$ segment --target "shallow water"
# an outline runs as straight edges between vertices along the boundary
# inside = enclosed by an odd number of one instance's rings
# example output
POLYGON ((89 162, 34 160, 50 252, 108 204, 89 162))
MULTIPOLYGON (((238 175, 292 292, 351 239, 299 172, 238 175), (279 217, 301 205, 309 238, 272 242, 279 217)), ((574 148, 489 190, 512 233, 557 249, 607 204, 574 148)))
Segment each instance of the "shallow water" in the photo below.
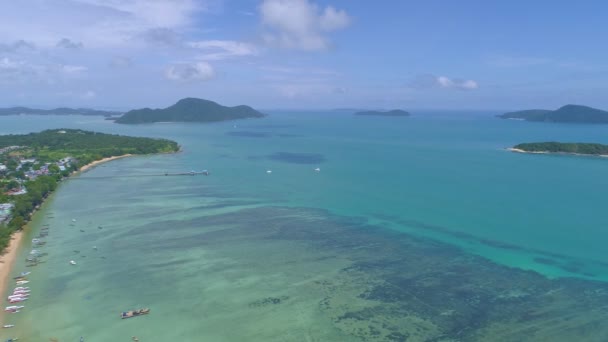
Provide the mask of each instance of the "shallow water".
MULTIPOLYGON (((75 340, 81 335, 92 341, 121 340, 136 335, 143 341, 190 340, 234 341, 243 339, 264 341, 389 340, 467 339, 490 340, 567 340, 582 336, 589 340, 601 340, 605 285, 583 279, 608 280, 608 266, 603 247, 608 217, 602 207, 607 182, 608 160, 596 158, 533 156, 506 152, 503 148, 524 141, 554 140, 607 142, 608 127, 556 125, 497 120, 486 115, 459 113, 432 113, 420 118, 362 118, 333 113, 276 113, 267 119, 208 125, 162 124, 125 127, 94 118, 73 117, 0 117, 1 133, 33 131, 49 127, 68 127, 176 139, 185 150, 178 154, 127 158, 102 165, 65 182, 37 214, 28 241, 44 223, 50 225, 45 262, 31 270, 32 296, 23 312, 6 318, 18 325, 11 333, 26 341, 75 340), (120 321, 119 311, 151 306, 151 315, 120 321), (180 172, 207 168, 212 176, 163 177, 164 172, 180 172), (562 319, 570 321, 555 328, 553 321, 562 319), (579 278, 550 280, 543 276, 579 278)), ((31 248, 25 247, 19 265, 31 248)))

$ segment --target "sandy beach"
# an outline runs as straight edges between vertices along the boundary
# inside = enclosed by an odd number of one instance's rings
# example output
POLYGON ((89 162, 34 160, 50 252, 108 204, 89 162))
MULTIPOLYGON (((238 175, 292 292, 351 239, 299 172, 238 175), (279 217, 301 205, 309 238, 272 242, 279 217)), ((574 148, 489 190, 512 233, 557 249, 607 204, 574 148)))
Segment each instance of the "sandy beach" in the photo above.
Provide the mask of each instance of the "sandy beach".
POLYGON ((595 157, 608 158, 608 155, 598 154, 589 154, 575 153, 561 152, 539 151, 528 151, 520 149, 514 148, 507 148, 506 150, 513 152, 519 153, 532 154, 543 154, 564 155, 576 156, 591 157, 595 157))
POLYGON ((83 172, 96 166, 103 163, 114 160, 126 157, 132 156, 132 154, 125 154, 127 155, 116 156, 105 158, 90 163, 82 167, 80 167, 82 168, 78 171, 83 172))
MULTIPOLYGON (((4 252, 0 257, 0 293, 5 294, 9 283, 11 270, 17 255, 18 250, 21 244, 23 236, 24 231, 20 231, 13 233, 10 244, 4 251, 4 252)), ((3 312, 0 312, 0 318, 1 316, 3 312)))
MULTIPOLYGON (((16 258, 18 250, 21 245, 24 232, 22 230, 12 234, 10 245, 4 250, 2 255, 0 255, 0 293, 5 294, 10 281, 10 274, 16 258)), ((102 163, 121 158, 131 156, 131 153, 126 155, 116 156, 110 157, 95 161, 84 166, 77 172, 85 171, 102 163)), ((3 312, 0 312, 0 319, 2 316, 3 312)))
POLYGON ((526 151, 521 149, 515 148, 507 148, 508 151, 519 153, 539 154, 548 154, 551 152, 545 151, 526 151))

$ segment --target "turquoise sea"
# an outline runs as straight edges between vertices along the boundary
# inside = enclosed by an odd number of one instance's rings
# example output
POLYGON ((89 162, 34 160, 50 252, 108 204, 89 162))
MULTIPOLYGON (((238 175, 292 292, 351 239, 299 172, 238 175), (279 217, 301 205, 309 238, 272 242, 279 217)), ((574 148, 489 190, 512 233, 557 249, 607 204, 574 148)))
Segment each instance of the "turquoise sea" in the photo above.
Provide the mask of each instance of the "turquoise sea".
POLYGON ((21 133, 64 127, 131 135, 168 138, 180 142, 182 153, 126 158, 104 164, 65 181, 35 216, 13 274, 24 271, 24 259, 31 249, 30 241, 44 224, 49 226, 44 263, 31 269, 30 284, 32 295, 21 313, 5 316, 4 321, 17 327, 0 331, 3 338, 20 337, 19 341, 79 341, 130 341, 132 336, 151 341, 605 341, 608 298, 608 213, 605 209, 608 186, 608 158, 516 154, 504 149, 518 143, 537 141, 608 142, 608 126, 534 123, 493 118, 498 112, 421 112, 409 118, 357 117, 341 112, 268 111, 268 118, 213 124, 162 123, 136 126, 120 125, 94 117, 70 116, 0 116, 0 134, 21 133), (120 311, 150 306, 151 315, 121 321, 120 311), (211 176, 164 176, 164 172, 180 172, 209 169, 211 176))

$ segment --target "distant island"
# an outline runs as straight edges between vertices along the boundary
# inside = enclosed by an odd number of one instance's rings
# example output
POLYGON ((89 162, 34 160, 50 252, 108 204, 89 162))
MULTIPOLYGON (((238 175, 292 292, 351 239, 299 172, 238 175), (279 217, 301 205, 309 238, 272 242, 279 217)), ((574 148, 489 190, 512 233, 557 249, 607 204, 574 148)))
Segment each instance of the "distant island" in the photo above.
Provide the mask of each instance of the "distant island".
POLYGON ((604 156, 608 156, 608 145, 593 143, 571 143, 549 142, 539 142, 535 143, 525 143, 519 144, 509 149, 514 152, 529 153, 548 153, 581 155, 604 156))
POLYGON ((228 107, 220 105, 212 101, 195 98, 185 98, 180 100, 175 104, 169 107, 162 109, 152 109, 148 108, 132 110, 126 113, 115 121, 116 123, 127 124, 132 124, 162 122, 214 122, 241 119, 250 118, 260 118, 265 116, 265 115, 248 106, 243 105, 232 107, 228 107))
POLYGON ((556 110, 550 110, 538 109, 518 111, 497 115, 497 117, 504 119, 517 119, 538 122, 574 123, 608 124, 608 111, 601 110, 585 106, 568 104, 556 110))
POLYGON ((122 114, 122 112, 100 110, 85 108, 66 108, 64 107, 52 109, 37 109, 25 107, 11 107, 9 108, 0 108, 0 116, 7 115, 19 115, 23 114, 38 115, 75 115, 108 116, 113 116, 122 114))
POLYGON ((393 116, 391 117, 400 116, 410 116, 410 113, 406 111, 397 109, 396 110, 384 111, 374 111, 376 110, 364 111, 356 112, 355 115, 368 116, 393 116))

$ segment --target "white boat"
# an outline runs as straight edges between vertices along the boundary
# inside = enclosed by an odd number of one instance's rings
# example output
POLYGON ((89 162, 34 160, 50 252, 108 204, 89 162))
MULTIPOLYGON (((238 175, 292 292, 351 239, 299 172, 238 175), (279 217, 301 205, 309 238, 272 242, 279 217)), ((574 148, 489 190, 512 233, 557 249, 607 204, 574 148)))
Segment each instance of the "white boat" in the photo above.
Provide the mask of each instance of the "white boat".
POLYGON ((28 298, 29 296, 29 294, 18 294, 14 295, 11 295, 7 297, 8 300, 22 298, 28 298))
POLYGON ((7 306, 5 309, 5 311, 18 310, 25 307, 26 306, 7 306))
POLYGON ((7 325, 3 325, 3 328, 11 328, 15 326, 13 324, 9 324, 7 325))
POLYGON ((26 272, 21 272, 20 275, 21 277, 26 276, 32 273, 28 271, 26 272))
POLYGON ((29 283, 29 281, 25 280, 20 280, 22 281, 17 281, 16 284, 19 285, 23 285, 29 283))
POLYGON ((13 294, 8 296, 9 297, 22 297, 29 296, 30 293, 28 292, 14 292, 13 294))
POLYGON ((13 299, 9 300, 9 303, 16 303, 24 301, 25 301, 29 298, 15 298, 17 299, 13 299))
POLYGON ((72 259, 69 263, 72 265, 76 265, 76 262, 73 260, 72 259))
POLYGON ((76 222, 76 221, 75 217, 73 220, 72 218, 72 222, 76 222))
POLYGON ((15 291, 18 290, 29 290, 29 287, 17 287, 16 286, 15 291))
POLYGON ((267 174, 271 174, 273 172, 271 170, 267 170, 266 172, 267 174))
POLYGON ((321 169, 317 167, 317 168, 314 169, 314 171, 319 172, 321 171, 321 169))

